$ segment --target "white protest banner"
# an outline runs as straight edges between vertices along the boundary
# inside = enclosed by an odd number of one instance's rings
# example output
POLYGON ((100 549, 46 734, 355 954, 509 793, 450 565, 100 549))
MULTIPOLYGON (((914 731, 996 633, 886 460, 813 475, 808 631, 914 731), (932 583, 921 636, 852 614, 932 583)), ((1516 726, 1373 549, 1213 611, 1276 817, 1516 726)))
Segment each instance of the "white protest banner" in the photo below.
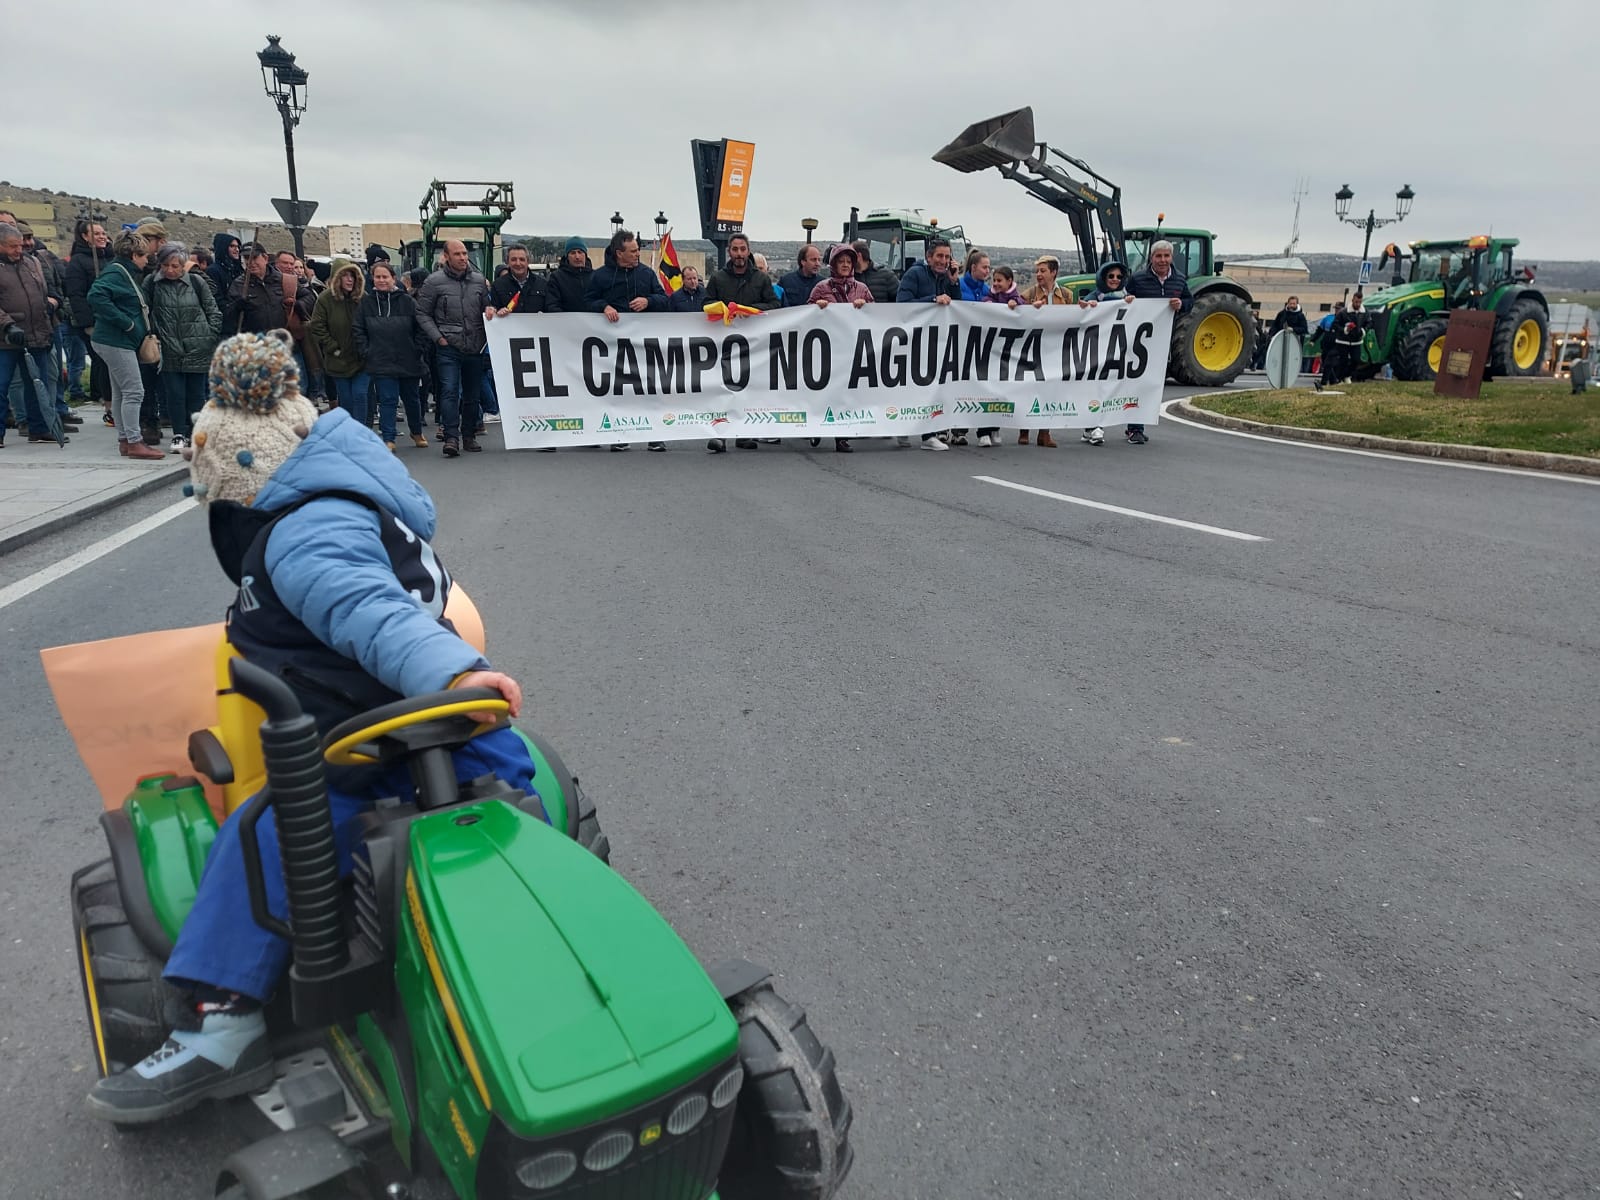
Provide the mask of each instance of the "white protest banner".
POLYGON ((488 337, 506 444, 518 448, 732 437, 835 437, 913 435, 954 427, 1075 428, 1158 420, 1173 318, 1165 301, 1140 301, 1080 309, 1075 306, 1011 309, 986 303, 804 307, 774 310, 724 325, 699 314, 624 313, 616 324, 588 314, 514 314, 489 322, 488 337))

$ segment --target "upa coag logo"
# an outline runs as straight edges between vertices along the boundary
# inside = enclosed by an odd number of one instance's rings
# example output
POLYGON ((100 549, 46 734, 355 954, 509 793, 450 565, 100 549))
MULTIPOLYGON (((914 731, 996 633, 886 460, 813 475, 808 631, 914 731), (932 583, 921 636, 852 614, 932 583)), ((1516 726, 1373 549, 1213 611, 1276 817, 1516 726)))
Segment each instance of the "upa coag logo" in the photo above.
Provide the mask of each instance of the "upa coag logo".
POLYGON ((669 412, 662 415, 662 424, 667 427, 672 427, 676 421, 676 414, 669 412))
POLYGON ((568 417, 545 416, 521 418, 519 431, 524 433, 535 432, 582 432, 584 428, 584 419, 580 417, 568 417))
POLYGON ((604 412, 599 427, 600 431, 649 431, 653 428, 648 417, 622 414, 614 415, 604 412))
POLYGON ((1103 403, 1102 408, 1108 411, 1125 411, 1139 408, 1139 398, 1130 396, 1116 397, 1103 403))
MULTIPOLYGON (((1077 403, 1070 401, 1063 401, 1041 400, 1035 397, 1028 411, 1029 416, 1050 415, 1057 415, 1076 416, 1078 412, 1077 403)), ((1092 402, 1089 406, 1089 412, 1098 411, 1092 402)))
POLYGON ((938 418, 944 415, 942 405, 935 404, 916 406, 909 406, 898 408, 886 408, 885 413, 886 418, 892 420, 899 419, 914 420, 938 418))
POLYGON ((899 409, 890 405, 885 410, 885 417, 889 420, 896 420, 899 414, 899 409))

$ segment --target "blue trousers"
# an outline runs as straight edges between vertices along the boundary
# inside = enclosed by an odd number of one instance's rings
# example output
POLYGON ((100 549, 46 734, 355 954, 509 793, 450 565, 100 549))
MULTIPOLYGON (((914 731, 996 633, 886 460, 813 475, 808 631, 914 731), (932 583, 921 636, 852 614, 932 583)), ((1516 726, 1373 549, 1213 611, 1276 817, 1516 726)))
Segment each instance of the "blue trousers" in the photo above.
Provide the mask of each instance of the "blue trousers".
POLYGON ((165 370, 158 377, 166 399, 167 415, 174 436, 188 438, 192 435, 193 417, 206 405, 208 373, 165 370))
POLYGON ((474 437, 479 423, 479 402, 482 376, 487 359, 481 354, 463 353, 451 347, 439 346, 436 354, 439 388, 440 423, 444 438, 474 437))
POLYGON ((349 378, 329 377, 334 390, 337 404, 363 425, 368 423, 368 407, 369 375, 363 371, 349 378))
POLYGON ((67 363, 67 399, 80 402, 88 398, 83 387, 82 378, 87 356, 87 340, 79 330, 68 325, 62 325, 58 331, 58 335, 64 344, 64 351, 67 363))
MULTIPOLYGON (((163 975, 180 986, 199 982, 264 1002, 271 998, 290 961, 290 943, 257 925, 251 916, 236 812, 221 825, 203 870, 193 909, 183 925, 163 975)), ((482 735, 455 753, 456 776, 461 783, 490 774, 530 794, 537 794, 532 782, 536 768, 521 738, 509 728, 482 735)), ((328 789, 342 879, 350 874, 358 830, 357 817, 383 796, 397 796, 408 803, 415 797, 404 765, 388 769, 377 786, 359 793, 328 789)), ((289 919, 274 817, 270 811, 256 825, 269 911, 281 920, 289 919)))
MULTIPOLYGON (((24 349, 8 347, 0 350, 0 402, 0 408, 11 407, 10 391, 14 376, 20 380, 21 388, 18 398, 23 402, 14 412, 17 431, 35 437, 54 437, 59 429, 59 412, 51 382, 51 371, 55 369, 50 347, 24 349), (34 385, 35 376, 47 394, 40 395, 34 385)), ((3 411, 0 411, 0 435, 3 435, 3 411)))
POLYGON ((413 435, 421 434, 421 414, 419 398, 419 378, 414 378, 374 376, 378 399, 380 436, 387 444, 397 441, 396 419, 398 406, 403 403, 409 432, 413 435))

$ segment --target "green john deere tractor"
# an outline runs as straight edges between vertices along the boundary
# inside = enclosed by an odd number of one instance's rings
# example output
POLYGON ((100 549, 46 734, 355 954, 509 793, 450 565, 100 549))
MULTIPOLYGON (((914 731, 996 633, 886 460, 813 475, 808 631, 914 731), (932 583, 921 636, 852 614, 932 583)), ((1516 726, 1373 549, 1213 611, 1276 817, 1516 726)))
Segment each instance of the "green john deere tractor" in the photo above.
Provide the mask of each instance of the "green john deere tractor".
POLYGON ((843 226, 844 241, 866 240, 869 244, 869 256, 874 265, 888 267, 899 276, 925 256, 927 241, 934 237, 941 237, 950 243, 954 261, 960 264, 964 260, 970 245, 961 225, 941 226, 937 218, 926 216, 921 209, 882 208, 869 210, 864 216, 853 206, 850 220, 843 226))
MULTIPOLYGON (((1529 376, 1541 373, 1549 343, 1549 307, 1544 293, 1530 284, 1531 275, 1513 271, 1513 251, 1518 239, 1480 236, 1465 240, 1411 242, 1408 255, 1391 243, 1384 251, 1378 267, 1395 264, 1391 285, 1363 297, 1368 327, 1356 378, 1370 378, 1389 363, 1398 379, 1427 381, 1436 378, 1440 370, 1449 311, 1462 307, 1496 313, 1488 370, 1490 376, 1529 376), (1409 273, 1402 265, 1409 258, 1409 273)), ((1318 353, 1319 337, 1308 341, 1307 355, 1318 353)))
POLYGON ((515 211, 514 186, 511 182, 442 181, 434 179, 418 207, 422 238, 404 245, 402 255, 405 268, 433 270, 447 240, 457 238, 464 242, 473 267, 491 280, 498 261, 500 232, 515 211), (475 189, 465 199, 461 189, 475 189))
MULTIPOLYGON (((851 1110, 837 1083, 833 1058, 808 1027, 804 1013, 775 994, 766 971, 739 960, 704 969, 664 919, 605 862, 609 846, 576 780, 549 746, 524 734, 537 767, 532 796, 490 777, 457 784, 451 752, 484 730, 472 714, 507 711, 498 692, 469 688, 404 700, 358 716, 323 737, 279 677, 223 650, 218 659, 218 726, 190 738, 191 760, 235 805, 253 919, 290 940, 293 965, 266 1013, 274 1063, 223 1111, 263 1136, 223 1162, 214 1193, 225 1200, 408 1200, 417 1186, 467 1200, 786 1200, 828 1200, 851 1168, 851 1110), (382 803, 359 819, 352 876, 340 881, 323 762, 338 766, 406 765, 416 800, 382 803), (256 825, 270 807, 278 830, 288 921, 270 910, 256 825)), ((72 906, 81 980, 100 1073, 119 1071, 159 1047, 170 1022, 162 966, 191 907, 217 824, 197 779, 167 774, 145 778, 103 822, 112 856, 73 875, 72 906)))
POLYGON ((1158 226, 1124 229, 1119 188, 1084 162, 1035 139, 1031 106, 975 123, 933 156, 936 161, 968 174, 993 167, 1041 201, 1067 214, 1085 273, 1058 280, 1076 295, 1093 286, 1098 268, 1107 261, 1124 261, 1134 272, 1142 268, 1155 241, 1165 239, 1174 245, 1174 268, 1185 275, 1195 303, 1176 320, 1168 371, 1177 382, 1215 387, 1229 383, 1248 367, 1255 347, 1256 325, 1249 291, 1222 273, 1223 264, 1213 259, 1214 235, 1209 231, 1158 226), (1065 162, 1095 182, 1085 183, 1052 160, 1065 162))

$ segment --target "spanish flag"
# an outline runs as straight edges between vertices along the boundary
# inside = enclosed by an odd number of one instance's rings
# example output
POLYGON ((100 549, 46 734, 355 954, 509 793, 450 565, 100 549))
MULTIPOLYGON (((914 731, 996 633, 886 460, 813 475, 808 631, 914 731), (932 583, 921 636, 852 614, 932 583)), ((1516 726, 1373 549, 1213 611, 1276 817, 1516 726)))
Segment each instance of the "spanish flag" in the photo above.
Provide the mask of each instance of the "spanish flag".
POLYGON ((669 231, 663 237, 659 248, 658 273, 664 288, 669 295, 681 289, 682 281, 679 259, 669 231))

